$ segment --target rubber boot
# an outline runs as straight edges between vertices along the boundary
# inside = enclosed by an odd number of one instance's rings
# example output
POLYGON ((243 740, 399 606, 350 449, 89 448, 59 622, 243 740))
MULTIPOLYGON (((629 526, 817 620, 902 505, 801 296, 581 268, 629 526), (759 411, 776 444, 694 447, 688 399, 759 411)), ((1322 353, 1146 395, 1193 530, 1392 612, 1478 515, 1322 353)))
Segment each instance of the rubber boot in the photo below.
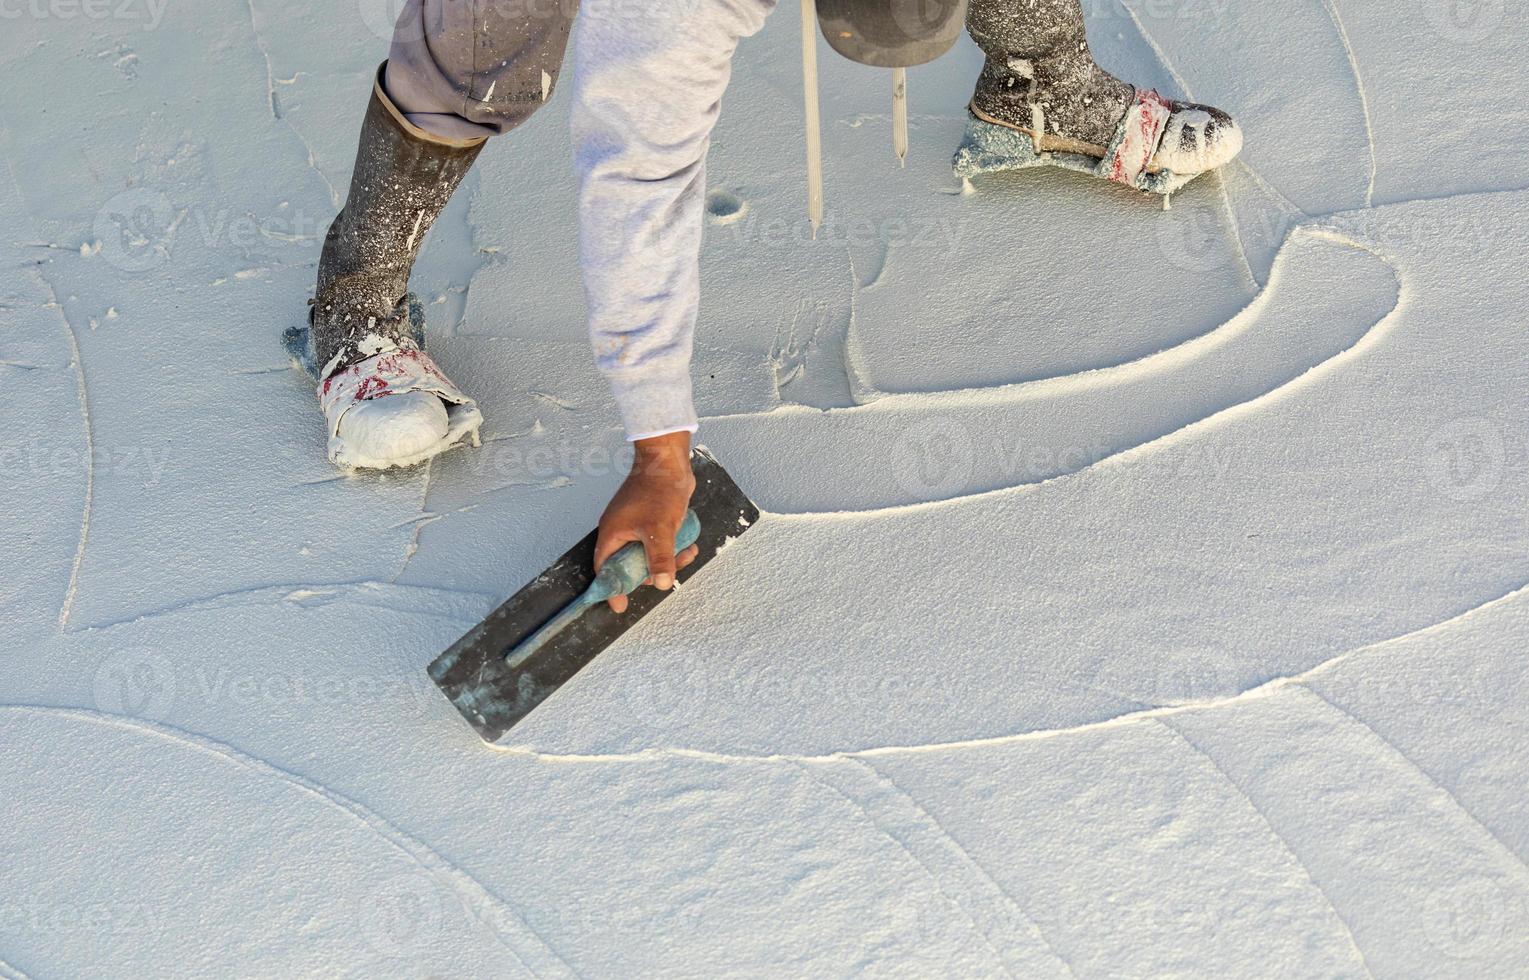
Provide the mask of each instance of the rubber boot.
POLYGON ((1188 176, 1219 167, 1234 158, 1242 147, 1242 131, 1226 112, 1211 106, 1161 99, 1113 76, 1095 63, 1088 44, 1081 0, 969 0, 967 30, 987 56, 970 107, 974 118, 1030 134, 1036 142, 1035 153, 1058 152, 1103 158, 1120 139, 1123 119, 1137 101, 1149 97, 1170 110, 1148 168, 1188 176))
POLYGON ((347 201, 328 230, 321 257, 311 316, 312 340, 320 381, 366 357, 398 349, 411 332, 407 284, 414 262, 426 235, 479 155, 486 139, 448 141, 435 137, 409 123, 384 92, 380 67, 365 116, 347 201))
POLYGON ((381 468, 410 465, 425 460, 470 435, 475 441, 481 418, 474 403, 457 389, 423 351, 423 318, 408 291, 409 276, 423 240, 480 153, 486 139, 446 140, 413 126, 389 98, 382 84, 384 64, 379 70, 364 119, 348 199, 325 236, 306 344, 329 428, 329 459, 346 468, 381 468))

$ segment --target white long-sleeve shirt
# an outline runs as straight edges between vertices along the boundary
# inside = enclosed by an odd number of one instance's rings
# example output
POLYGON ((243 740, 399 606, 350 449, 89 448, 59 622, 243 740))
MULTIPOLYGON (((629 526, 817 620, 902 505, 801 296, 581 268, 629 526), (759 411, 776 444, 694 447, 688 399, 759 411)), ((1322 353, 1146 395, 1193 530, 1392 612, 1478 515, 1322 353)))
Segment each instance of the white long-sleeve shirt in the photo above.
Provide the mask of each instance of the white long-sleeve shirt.
POLYGON ((650 0, 641 4, 592 0, 581 9, 574 36, 572 135, 579 188, 581 260, 596 365, 610 382, 629 440, 697 428, 689 367, 699 300, 699 260, 705 192, 705 159, 738 40, 760 30, 775 0, 650 0))

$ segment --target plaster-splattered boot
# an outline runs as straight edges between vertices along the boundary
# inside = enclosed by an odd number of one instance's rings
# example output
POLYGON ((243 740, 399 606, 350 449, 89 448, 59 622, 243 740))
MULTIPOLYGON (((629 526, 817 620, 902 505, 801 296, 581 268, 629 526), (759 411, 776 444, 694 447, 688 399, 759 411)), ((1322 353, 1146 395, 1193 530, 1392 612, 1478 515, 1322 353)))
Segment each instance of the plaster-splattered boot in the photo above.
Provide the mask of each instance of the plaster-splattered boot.
POLYGON ((380 69, 365 117, 348 199, 326 235, 308 329, 288 331, 288 344, 318 382, 319 399, 327 420, 329 460, 346 468, 385 468, 422 462, 469 436, 475 441, 482 418, 474 402, 451 383, 423 350, 423 313, 407 290, 410 272, 424 238, 477 157, 485 140, 447 141, 431 135, 410 123, 385 94, 380 69))
POLYGON ((1200 174, 1226 164, 1242 150, 1242 131, 1227 113, 1213 107, 1170 100, 1112 77, 1095 63, 1088 46, 1081 0, 970 0, 967 29, 987 57, 970 106, 966 136, 953 161, 956 174, 964 178, 990 172, 1045 165, 1081 170, 1149 192, 1168 195, 1200 174))

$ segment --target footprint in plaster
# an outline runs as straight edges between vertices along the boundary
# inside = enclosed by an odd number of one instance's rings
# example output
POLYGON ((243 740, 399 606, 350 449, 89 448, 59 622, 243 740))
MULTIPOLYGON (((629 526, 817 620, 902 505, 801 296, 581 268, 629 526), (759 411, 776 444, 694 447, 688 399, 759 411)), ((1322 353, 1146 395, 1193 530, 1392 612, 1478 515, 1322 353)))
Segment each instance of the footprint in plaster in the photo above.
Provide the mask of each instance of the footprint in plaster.
POLYGON ((769 413, 706 419, 706 440, 763 508, 779 513, 859 511, 952 498, 1034 483, 1068 474, 1274 392, 1357 345, 1397 307, 1400 286, 1395 270, 1378 256, 1331 233, 1299 227, 1282 246, 1267 287, 1242 311, 1209 333, 1126 364, 1027 383, 987 388, 889 395, 864 405, 825 411, 788 406, 769 413))
POLYGON ((713 190, 707 196, 705 208, 708 221, 716 225, 729 225, 741 220, 748 212, 748 203, 736 193, 725 190, 713 190))

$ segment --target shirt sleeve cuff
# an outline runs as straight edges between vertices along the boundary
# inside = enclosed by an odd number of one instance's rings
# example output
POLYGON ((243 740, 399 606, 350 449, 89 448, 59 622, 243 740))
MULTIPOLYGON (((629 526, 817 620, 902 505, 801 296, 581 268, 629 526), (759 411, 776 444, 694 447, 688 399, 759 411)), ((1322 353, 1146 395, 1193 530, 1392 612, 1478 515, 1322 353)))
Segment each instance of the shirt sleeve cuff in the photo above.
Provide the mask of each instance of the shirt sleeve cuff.
POLYGON ((698 429, 697 423, 684 426, 657 431, 628 434, 626 439, 629 443, 679 432, 695 433, 698 429))
POLYGON ((631 376, 613 375, 609 377, 611 388, 621 414, 628 442, 679 431, 697 431, 698 421, 693 402, 692 383, 687 367, 675 372, 645 372, 631 376))

